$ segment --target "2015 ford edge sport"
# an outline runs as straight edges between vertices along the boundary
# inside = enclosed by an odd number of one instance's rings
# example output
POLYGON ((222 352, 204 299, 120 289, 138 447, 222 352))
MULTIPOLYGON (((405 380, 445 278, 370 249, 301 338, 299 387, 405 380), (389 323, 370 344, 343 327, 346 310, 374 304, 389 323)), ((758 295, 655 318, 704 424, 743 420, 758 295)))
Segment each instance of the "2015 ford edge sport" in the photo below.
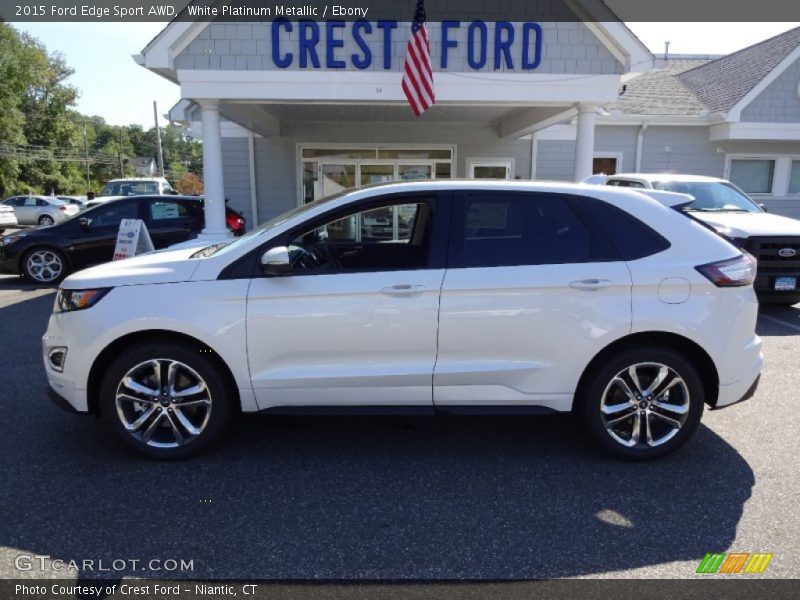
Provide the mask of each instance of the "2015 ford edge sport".
POLYGON ((66 408, 100 415, 123 442, 153 458, 178 458, 196 454, 221 434, 235 412, 369 410, 449 413, 573 411, 599 446, 622 459, 652 459, 684 445, 698 425, 705 405, 718 409, 753 395, 762 365, 761 342, 754 332, 757 314, 753 259, 708 229, 638 191, 597 186, 452 180, 393 184, 356 190, 303 205, 226 244, 156 252, 78 272, 62 282, 42 345, 51 396, 66 408))

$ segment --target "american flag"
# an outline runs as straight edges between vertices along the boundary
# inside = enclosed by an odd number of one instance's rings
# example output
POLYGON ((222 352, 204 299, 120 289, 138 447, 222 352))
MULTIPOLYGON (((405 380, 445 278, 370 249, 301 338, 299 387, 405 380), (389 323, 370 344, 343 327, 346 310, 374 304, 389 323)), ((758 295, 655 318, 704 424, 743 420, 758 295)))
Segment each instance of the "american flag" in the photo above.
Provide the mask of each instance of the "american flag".
POLYGON ((402 83, 403 90, 410 105, 416 116, 420 116, 423 112, 435 104, 435 96, 431 63, 430 44, 425 25, 426 18, 423 0, 418 0, 415 11, 411 37, 408 43, 402 83))

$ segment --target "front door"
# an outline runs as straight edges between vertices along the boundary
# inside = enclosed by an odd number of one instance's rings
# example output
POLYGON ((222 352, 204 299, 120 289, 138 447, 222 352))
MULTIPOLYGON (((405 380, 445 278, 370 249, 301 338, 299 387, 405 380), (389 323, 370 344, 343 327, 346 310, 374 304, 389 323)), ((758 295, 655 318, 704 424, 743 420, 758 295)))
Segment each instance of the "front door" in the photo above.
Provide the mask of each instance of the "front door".
POLYGON ((289 275, 254 278, 250 286, 247 311, 248 355, 253 386, 259 407, 349 405, 417 406, 432 412, 432 381, 436 350, 439 295, 443 276, 448 211, 447 200, 428 195, 395 197, 332 213, 268 245, 288 245, 295 265, 289 275), (377 225, 384 214, 396 212, 406 221, 398 232, 377 225))
POLYGON ((434 401, 437 408, 452 405, 541 405, 559 410, 569 410, 579 374, 609 334, 631 329, 631 278, 625 263, 616 259, 608 239, 580 220, 563 195, 498 192, 475 192, 454 200, 453 220, 448 268, 442 289, 439 331, 439 350, 434 379, 434 401))
POLYGON ((85 213, 83 218, 71 220, 69 234, 70 242, 67 248, 74 268, 78 268, 111 261, 113 256, 120 224, 123 219, 140 219, 140 199, 134 198, 110 201, 85 213), (81 226, 81 220, 86 224, 81 226))

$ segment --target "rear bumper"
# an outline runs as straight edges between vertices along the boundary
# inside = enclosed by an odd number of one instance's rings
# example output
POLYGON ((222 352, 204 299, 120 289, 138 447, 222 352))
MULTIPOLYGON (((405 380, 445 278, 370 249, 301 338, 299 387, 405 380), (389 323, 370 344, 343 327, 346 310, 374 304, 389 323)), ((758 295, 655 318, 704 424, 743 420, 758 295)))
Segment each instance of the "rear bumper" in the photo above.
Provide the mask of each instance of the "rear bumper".
POLYGON ((725 385, 720 385, 717 401, 712 408, 719 409, 748 399, 754 395, 758 384, 763 363, 763 356, 761 352, 761 339, 755 335, 753 339, 742 352, 742 359, 738 371, 741 375, 736 381, 725 385))

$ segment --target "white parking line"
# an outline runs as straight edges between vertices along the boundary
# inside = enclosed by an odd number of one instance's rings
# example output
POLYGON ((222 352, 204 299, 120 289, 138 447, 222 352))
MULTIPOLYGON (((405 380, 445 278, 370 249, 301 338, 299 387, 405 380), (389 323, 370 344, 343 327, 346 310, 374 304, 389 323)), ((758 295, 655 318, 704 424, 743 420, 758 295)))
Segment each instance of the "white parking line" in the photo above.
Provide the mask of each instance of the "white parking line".
POLYGON ((762 314, 760 314, 758 318, 764 319, 773 323, 795 330, 800 332, 800 325, 793 323, 774 317, 762 314))

